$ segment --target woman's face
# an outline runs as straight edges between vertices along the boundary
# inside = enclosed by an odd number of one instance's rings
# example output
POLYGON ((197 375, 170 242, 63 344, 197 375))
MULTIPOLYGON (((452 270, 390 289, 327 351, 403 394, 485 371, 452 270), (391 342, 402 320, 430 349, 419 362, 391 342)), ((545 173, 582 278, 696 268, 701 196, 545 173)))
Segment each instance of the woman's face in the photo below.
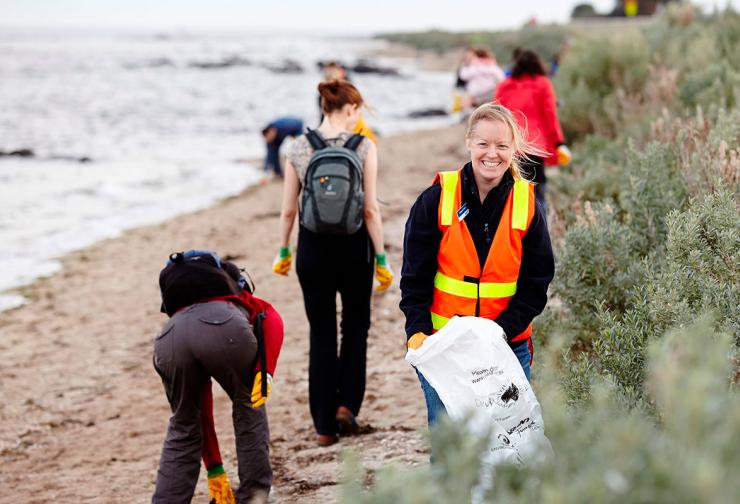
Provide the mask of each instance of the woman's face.
POLYGON ((482 182, 491 187, 497 186, 511 163, 514 152, 513 137, 509 128, 501 121, 483 119, 479 121, 474 127, 470 136, 466 141, 466 145, 470 153, 473 170, 478 182, 482 182))

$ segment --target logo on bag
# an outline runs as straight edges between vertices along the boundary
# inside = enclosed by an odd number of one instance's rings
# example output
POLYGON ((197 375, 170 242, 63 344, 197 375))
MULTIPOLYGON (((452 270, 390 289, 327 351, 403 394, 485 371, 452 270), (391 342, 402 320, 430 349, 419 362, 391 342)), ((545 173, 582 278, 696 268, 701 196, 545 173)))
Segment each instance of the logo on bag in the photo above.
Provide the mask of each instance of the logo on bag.
POLYGON ((517 387, 512 383, 501 396, 501 400, 505 402, 514 401, 518 400, 519 396, 519 391, 517 387))
POLYGON ((518 400, 520 396, 520 390, 518 386, 512 382, 508 385, 503 386, 493 395, 493 399, 497 405, 504 408, 508 408, 514 405, 518 400))

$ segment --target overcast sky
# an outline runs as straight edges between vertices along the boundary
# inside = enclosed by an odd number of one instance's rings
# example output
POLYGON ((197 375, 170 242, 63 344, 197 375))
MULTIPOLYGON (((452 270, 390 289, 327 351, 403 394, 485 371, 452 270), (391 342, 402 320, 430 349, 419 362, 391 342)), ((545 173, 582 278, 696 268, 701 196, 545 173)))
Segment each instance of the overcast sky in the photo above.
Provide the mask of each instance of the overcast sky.
MULTIPOLYGON (((516 28, 534 16, 541 23, 566 21, 574 5, 589 0, 489 0, 485 1, 459 0, 362 0, 358 1, 336 0, 0 0, 0 27, 73 27, 96 28, 212 28, 315 31, 336 32, 374 32, 388 30, 418 30, 432 28, 459 30, 516 28)), ((705 8, 730 4, 739 9, 740 0, 700 0, 693 2, 705 8)), ((614 0, 592 0, 591 4, 600 12, 608 12, 615 4, 614 0)))

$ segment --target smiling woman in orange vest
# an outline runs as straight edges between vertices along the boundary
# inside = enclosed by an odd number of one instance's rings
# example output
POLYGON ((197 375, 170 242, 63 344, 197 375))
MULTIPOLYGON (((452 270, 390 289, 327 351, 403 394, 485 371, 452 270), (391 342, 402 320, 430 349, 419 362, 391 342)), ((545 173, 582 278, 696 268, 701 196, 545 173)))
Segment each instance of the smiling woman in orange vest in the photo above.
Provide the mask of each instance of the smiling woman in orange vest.
MULTIPOLYGON (((471 160, 458 170, 438 172, 432 185, 421 194, 412 208, 405 228, 403 265, 400 284, 402 295, 400 306, 406 317, 406 330, 409 348, 419 348, 428 335, 440 329, 455 315, 481 317, 493 320, 501 326, 528 379, 532 360, 531 321, 546 307, 547 289, 554 275, 554 259, 545 217, 539 201, 535 198, 534 185, 526 179, 532 175, 521 172, 520 163, 527 155, 542 155, 537 148, 527 143, 511 112, 503 106, 488 103, 478 107, 469 118, 465 141, 471 160)), ((436 392, 423 377, 418 374, 427 404, 429 425, 435 424, 444 407, 436 392)))

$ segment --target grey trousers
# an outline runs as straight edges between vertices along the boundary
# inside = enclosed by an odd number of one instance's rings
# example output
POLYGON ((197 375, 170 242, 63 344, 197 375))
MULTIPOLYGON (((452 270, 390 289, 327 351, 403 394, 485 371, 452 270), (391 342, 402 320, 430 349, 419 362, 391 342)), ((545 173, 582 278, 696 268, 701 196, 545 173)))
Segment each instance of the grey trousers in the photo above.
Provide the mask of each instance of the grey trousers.
POLYGON ((252 409, 250 400, 254 367, 257 360, 257 341, 244 311, 227 302, 214 301, 190 306, 174 315, 154 342, 154 367, 162 379, 172 413, 162 451, 152 503, 190 503, 199 475, 203 439, 200 420, 202 387, 213 377, 231 398, 240 484, 235 494, 238 503, 247 502, 255 496, 268 493, 272 483, 272 472, 269 460, 269 431, 265 408, 252 409))

